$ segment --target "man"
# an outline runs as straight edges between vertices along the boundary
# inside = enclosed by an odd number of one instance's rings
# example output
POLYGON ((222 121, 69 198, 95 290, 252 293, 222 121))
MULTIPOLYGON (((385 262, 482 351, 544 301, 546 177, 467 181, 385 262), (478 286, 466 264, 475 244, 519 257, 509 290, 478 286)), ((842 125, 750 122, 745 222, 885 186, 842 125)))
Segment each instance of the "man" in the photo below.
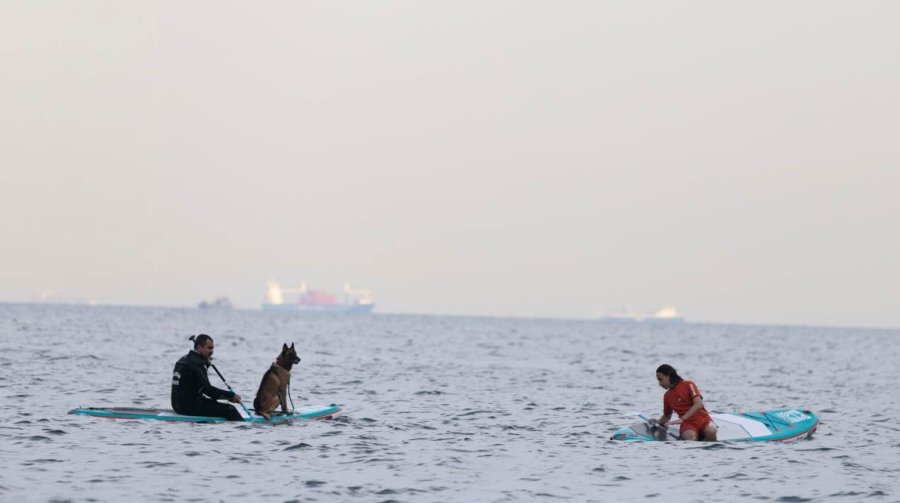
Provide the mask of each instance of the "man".
POLYGON ((177 361, 174 367, 171 396, 172 407, 177 413, 186 415, 212 417, 222 417, 232 421, 242 421, 243 417, 234 407, 216 400, 221 399, 226 399, 234 403, 241 403, 241 396, 233 392, 220 389, 211 385, 208 378, 207 372, 214 349, 214 341, 209 335, 202 334, 188 338, 194 343, 194 349, 177 361))

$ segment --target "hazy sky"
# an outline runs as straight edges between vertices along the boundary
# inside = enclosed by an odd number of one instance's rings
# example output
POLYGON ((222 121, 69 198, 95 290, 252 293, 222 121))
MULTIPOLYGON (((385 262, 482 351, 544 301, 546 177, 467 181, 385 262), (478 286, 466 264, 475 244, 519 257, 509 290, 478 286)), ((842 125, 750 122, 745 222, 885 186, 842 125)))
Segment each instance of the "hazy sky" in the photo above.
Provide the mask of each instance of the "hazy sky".
POLYGON ((343 281, 372 290, 380 312, 577 317, 613 310, 653 310, 674 304, 689 320, 900 327, 900 2, 888 1, 396 1, 249 2, 221 1, 6 1, 0 14, 0 301, 25 301, 50 291, 55 298, 91 299, 101 303, 188 306, 223 294, 245 309, 260 306, 268 279, 338 290, 343 281))

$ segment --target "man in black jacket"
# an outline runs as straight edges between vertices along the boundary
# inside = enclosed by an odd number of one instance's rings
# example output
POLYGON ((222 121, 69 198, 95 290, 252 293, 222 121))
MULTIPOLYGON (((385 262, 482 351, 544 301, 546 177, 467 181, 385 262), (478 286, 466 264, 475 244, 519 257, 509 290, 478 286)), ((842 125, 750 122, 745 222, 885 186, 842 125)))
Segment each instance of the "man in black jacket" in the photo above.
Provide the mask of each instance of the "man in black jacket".
POLYGON ((179 360, 174 366, 171 396, 172 407, 177 413, 186 415, 212 417, 221 417, 234 421, 242 421, 243 417, 234 407, 216 400, 221 399, 226 399, 234 403, 241 403, 241 396, 233 392, 220 389, 211 385, 208 378, 207 372, 214 349, 214 343, 212 338, 204 333, 188 339, 194 341, 194 349, 179 360))

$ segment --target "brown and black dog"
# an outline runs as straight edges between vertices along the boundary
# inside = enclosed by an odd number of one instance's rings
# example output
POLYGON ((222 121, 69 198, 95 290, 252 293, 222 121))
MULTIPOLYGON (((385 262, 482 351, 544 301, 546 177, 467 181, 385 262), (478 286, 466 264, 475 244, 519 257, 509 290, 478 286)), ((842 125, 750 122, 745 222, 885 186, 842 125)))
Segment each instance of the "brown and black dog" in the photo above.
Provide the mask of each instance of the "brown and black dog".
POLYGON ((287 392, 290 382, 290 372, 293 365, 297 364, 301 361, 292 343, 290 347, 284 344, 280 354, 264 375, 261 382, 253 404, 256 413, 270 420, 272 413, 280 403, 283 413, 288 413, 287 400, 287 392))

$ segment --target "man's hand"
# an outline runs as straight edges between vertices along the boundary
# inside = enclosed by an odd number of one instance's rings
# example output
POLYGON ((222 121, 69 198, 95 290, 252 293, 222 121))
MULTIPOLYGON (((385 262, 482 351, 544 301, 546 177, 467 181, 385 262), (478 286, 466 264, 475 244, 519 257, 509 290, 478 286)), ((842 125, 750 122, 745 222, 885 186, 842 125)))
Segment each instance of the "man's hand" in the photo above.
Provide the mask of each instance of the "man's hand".
POLYGON ((239 394, 235 393, 233 397, 228 400, 232 402, 235 403, 241 403, 241 397, 239 394))

